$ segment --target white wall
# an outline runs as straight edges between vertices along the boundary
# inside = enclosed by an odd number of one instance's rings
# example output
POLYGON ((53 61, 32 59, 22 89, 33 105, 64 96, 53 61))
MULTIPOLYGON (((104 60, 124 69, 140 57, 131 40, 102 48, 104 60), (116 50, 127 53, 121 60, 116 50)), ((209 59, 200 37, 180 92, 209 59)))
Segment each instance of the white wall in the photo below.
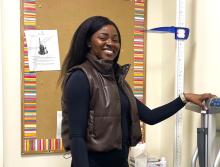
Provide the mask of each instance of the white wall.
POLYGON ((0 167, 3 167, 3 103, 2 105, 3 99, 2 84, 3 83, 2 78, 2 7, 1 9, 2 5, 2 1, 0 1, 0 167))
MULTIPOLYGON (((219 42, 216 41, 220 38, 220 21, 216 20, 220 13, 219 7, 220 2, 217 0, 186 0, 186 26, 190 28, 191 32, 190 37, 185 43, 185 91, 197 93, 210 92, 220 96, 220 77, 218 77, 220 56, 219 55, 219 42)), ((175 42, 171 34, 148 34, 147 43, 147 104, 154 107, 166 103, 174 97, 175 58, 175 42)), ((147 134, 146 138, 148 143, 148 154, 150 155, 167 156, 169 166, 173 166, 174 127, 175 127, 174 117, 173 117, 156 126, 147 126, 147 134)), ((170 0, 166 1, 158 0, 148 0, 148 19, 147 26, 149 27, 166 26, 175 25, 176 21, 175 14, 175 10, 176 0, 170 0)), ((199 114, 184 110, 183 113, 183 126, 182 167, 189 167, 194 150, 196 146, 196 128, 200 126, 200 118, 199 114)))
POLYGON ((3 58, 3 76, 4 110, 4 148, 4 167, 15 167, 13 166, 22 167, 70 167, 70 160, 63 159, 62 155, 51 155, 29 156, 21 156, 21 99, 21 85, 20 48, 20 5, 18 0, 2 0, 1 10, 3 10, 3 19, 1 20, 1 24, 3 32, 2 34, 3 58))
MULTIPOLYGON (((161 60, 162 50, 157 48, 162 46, 162 40, 160 35, 148 33, 147 36, 147 56, 146 65, 147 69, 146 78, 146 103, 148 107, 153 108, 156 106, 160 105, 161 101, 161 60)), ((160 124, 156 124, 158 125, 150 126, 146 126, 146 138, 148 146, 148 150, 149 156, 156 156, 161 153, 160 152, 160 139, 161 137, 160 124), (150 135, 153 134, 155 135, 150 135)), ((162 4, 163 0, 148 0, 147 3, 147 22, 148 28, 153 28, 161 25, 162 19, 161 11, 162 9, 162 4)))
MULTIPOLYGON (((147 83, 146 87, 147 93, 146 92, 147 98, 146 103, 150 108, 154 108, 166 103, 170 101, 174 96, 174 90, 175 81, 174 83, 175 71, 175 41, 173 35, 167 34, 148 33, 147 36, 147 83)), ((153 156, 165 156, 169 162, 169 166, 172 166, 171 162, 173 157, 174 135, 174 117, 168 119, 163 122, 153 126, 147 126, 146 131, 146 138, 148 146, 148 156, 152 157, 153 156)), ((148 0, 147 15, 147 27, 152 28, 162 26, 166 26, 175 25, 175 1, 173 0, 166 1, 160 0, 148 0), (166 6, 167 3, 170 6, 166 6)))

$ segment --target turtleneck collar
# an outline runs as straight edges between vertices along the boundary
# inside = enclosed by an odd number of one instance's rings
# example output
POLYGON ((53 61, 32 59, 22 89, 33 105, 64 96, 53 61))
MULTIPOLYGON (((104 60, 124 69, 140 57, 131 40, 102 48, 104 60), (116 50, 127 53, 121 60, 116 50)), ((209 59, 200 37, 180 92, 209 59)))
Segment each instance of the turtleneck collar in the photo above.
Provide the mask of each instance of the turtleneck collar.
POLYGON ((130 64, 126 64, 122 66, 118 65, 120 64, 115 63, 111 60, 98 59, 96 56, 90 53, 88 53, 87 56, 88 61, 92 64, 94 68, 104 76, 107 77, 114 78, 120 83, 124 80, 129 70, 130 66, 130 64))
POLYGON ((94 66, 94 68, 102 74, 105 75, 109 75, 114 73, 113 66, 114 62, 111 60, 98 59, 95 55, 88 53, 87 56, 88 61, 94 66))

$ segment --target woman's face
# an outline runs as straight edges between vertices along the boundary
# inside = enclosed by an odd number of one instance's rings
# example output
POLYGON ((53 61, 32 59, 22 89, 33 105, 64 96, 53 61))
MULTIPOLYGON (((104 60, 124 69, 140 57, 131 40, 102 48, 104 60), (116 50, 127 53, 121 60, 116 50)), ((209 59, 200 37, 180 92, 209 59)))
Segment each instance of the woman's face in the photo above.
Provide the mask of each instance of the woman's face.
POLYGON ((114 60, 117 56, 119 52, 120 48, 119 34, 117 32, 116 28, 112 25, 105 25, 107 26, 103 26, 102 28, 92 35, 91 40, 92 41, 89 41, 88 45, 90 48, 90 53, 96 56, 100 59, 110 60, 114 60))

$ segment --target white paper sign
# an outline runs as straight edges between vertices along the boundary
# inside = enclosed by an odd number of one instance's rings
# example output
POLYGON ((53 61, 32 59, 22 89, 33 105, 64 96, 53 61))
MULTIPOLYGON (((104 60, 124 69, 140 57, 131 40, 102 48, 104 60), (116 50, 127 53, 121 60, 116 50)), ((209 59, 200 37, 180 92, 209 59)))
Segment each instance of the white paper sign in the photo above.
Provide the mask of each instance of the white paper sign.
POLYGON ((61 139, 61 130, 62 116, 62 111, 57 111, 57 124, 56 137, 57 139, 61 139))
POLYGON ((56 70, 60 70, 60 61, 59 50, 58 39, 57 30, 26 30, 25 33, 28 51, 28 57, 29 67, 30 71, 43 71, 56 70))

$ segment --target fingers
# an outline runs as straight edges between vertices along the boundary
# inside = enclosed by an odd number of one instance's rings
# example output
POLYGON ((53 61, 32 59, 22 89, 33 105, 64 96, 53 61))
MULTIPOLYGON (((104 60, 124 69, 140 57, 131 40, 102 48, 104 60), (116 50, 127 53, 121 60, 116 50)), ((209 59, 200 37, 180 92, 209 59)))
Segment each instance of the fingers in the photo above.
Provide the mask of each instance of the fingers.
POLYGON ((203 104, 202 105, 202 109, 206 111, 208 110, 207 106, 203 104))
MULTIPOLYGON (((203 97, 202 101, 203 100, 207 100, 214 97, 218 97, 217 96, 210 93, 206 93, 202 95, 203 97)), ((202 109, 204 110, 208 110, 207 106, 205 106, 204 102, 202 105, 202 109)))
POLYGON ((210 93, 206 93, 202 94, 202 99, 205 100, 215 97, 217 97, 217 96, 210 93))

